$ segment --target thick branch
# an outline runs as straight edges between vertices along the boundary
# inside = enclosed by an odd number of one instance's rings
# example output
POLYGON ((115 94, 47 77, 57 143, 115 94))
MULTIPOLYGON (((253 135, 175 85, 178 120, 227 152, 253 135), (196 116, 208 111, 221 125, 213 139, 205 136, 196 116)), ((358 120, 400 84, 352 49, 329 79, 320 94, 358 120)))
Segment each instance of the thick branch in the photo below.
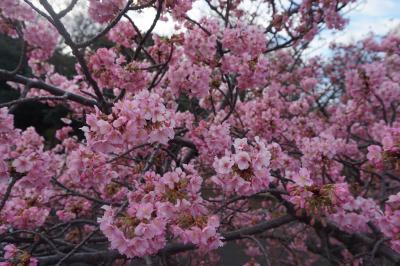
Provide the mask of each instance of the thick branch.
POLYGON ((71 48, 72 52, 76 58, 89 84, 90 84, 94 91, 102 111, 108 113, 108 105, 105 99, 103 94, 98 86, 97 82, 93 78, 87 65, 82 53, 73 41, 70 35, 63 24, 58 17, 53 8, 48 2, 47 0, 41 0, 39 1, 49 14, 52 19, 51 23, 54 25, 60 34, 64 39, 66 44, 71 48))
MULTIPOLYGON (((84 48, 92 44, 103 36, 107 34, 120 20, 124 14, 126 14, 129 9, 131 4, 132 4, 133 0, 129 0, 126 5, 112 21, 112 22, 105 27, 101 32, 89 40, 85 42, 77 44, 75 45, 79 48, 84 48)), ((156 1, 154 0, 151 2, 156 1)))
POLYGON ((40 97, 22 98, 8 102, 1 104, 0 103, 0 108, 8 106, 16 105, 23 103, 39 101, 50 101, 48 100, 55 101, 64 101, 68 99, 64 96, 41 96, 43 97, 38 96, 40 97))
MULTIPOLYGON (((247 235, 251 235, 261 233, 268 230, 278 227, 296 220, 296 218, 289 216, 283 216, 270 221, 262 222, 252 227, 245 228, 229 232, 222 234, 224 238, 223 241, 230 241, 243 238, 247 235)), ((65 262, 73 263, 74 262, 90 262, 90 263, 109 260, 110 259, 122 258, 123 256, 116 251, 101 251, 103 252, 83 253, 77 253, 69 257, 65 262)), ((160 253, 168 255, 193 250, 197 248, 194 244, 185 244, 179 243, 177 244, 170 244, 160 251, 160 253)), ((41 257, 38 258, 40 265, 52 265, 57 262, 61 259, 61 255, 53 255, 49 256, 41 257)))
POLYGON ((65 96, 66 99, 79 103, 86 106, 93 106, 98 105, 97 101, 92 99, 87 98, 83 96, 66 91, 46 83, 42 81, 38 80, 31 79, 21 75, 12 75, 6 71, 0 68, 0 80, 10 81, 15 82, 21 84, 28 85, 33 88, 42 89, 56 96, 65 96))
POLYGON ((162 10, 162 5, 163 1, 161 0, 159 0, 158 3, 157 13, 156 14, 151 26, 145 34, 140 42, 137 47, 134 55, 134 59, 137 59, 138 56, 140 51, 148 38, 154 29, 157 23, 160 18, 162 10))
MULTIPOLYGON (((312 218, 308 216, 304 215, 305 216, 297 217, 297 221, 298 220, 313 227, 315 230, 319 230, 327 232, 332 236, 341 242, 350 250, 356 246, 360 245, 371 247, 371 250, 376 242, 377 241, 370 237, 365 234, 357 234, 359 233, 351 234, 341 230, 333 224, 324 225, 320 222, 318 220, 311 222, 312 218)), ((376 254, 384 257, 398 265, 400 264, 400 254, 399 254, 386 245, 382 244, 376 248, 376 254)), ((288 211, 288 213, 296 217, 296 212, 292 204, 284 200, 283 199, 280 194, 271 192, 277 199, 281 201, 288 211)))

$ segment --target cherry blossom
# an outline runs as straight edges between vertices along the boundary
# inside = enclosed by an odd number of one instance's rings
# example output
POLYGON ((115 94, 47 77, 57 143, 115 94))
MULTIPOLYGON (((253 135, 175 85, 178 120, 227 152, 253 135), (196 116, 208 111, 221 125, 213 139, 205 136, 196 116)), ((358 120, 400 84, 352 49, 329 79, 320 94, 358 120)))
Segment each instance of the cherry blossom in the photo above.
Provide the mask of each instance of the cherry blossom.
POLYGON ((224 259, 220 256, 234 244, 234 248, 248 256, 245 265, 316 265, 320 263, 339 265, 395 265, 400 264, 400 117, 400 39, 394 32, 378 38, 373 35, 348 44, 331 44, 329 56, 303 56, 309 44, 323 28, 342 30, 348 21, 344 15, 355 0, 242 1, 140 0, 92 0, 82 3, 70 0, 63 9, 52 1, 2 0, 0 4, 0 33, 20 44, 20 61, 15 69, 0 69, 0 81, 20 96, 0 105, 0 265, 51 265, 76 263, 128 265, 137 263, 183 265, 220 265, 224 259), (65 112, 57 128, 49 132, 37 127, 19 125, 24 102, 40 102, 50 109, 62 107, 65 112), (75 14, 72 10, 78 10, 84 22, 89 21, 95 30, 78 37, 67 22, 75 14), (64 62, 55 63, 55 55, 73 57, 74 67, 63 75, 64 62), (145 15, 150 24, 143 28, 138 15, 145 15), (161 22, 174 28, 167 35, 161 22))

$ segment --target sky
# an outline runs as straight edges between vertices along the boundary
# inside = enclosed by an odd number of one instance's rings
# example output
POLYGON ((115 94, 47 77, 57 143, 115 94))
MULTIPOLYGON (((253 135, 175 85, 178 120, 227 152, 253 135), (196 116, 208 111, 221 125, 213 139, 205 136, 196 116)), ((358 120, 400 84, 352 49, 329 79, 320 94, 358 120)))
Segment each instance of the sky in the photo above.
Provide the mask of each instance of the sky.
MULTIPOLYGON (((325 30, 312 42, 305 56, 311 56, 320 54, 324 55, 328 53, 329 44, 333 41, 341 43, 349 43, 367 36, 371 32, 380 35, 384 35, 398 26, 400 30, 400 0, 359 0, 347 10, 345 16, 350 21, 345 30, 337 32, 325 30)), ((140 14, 136 14, 132 17, 137 25, 142 29, 147 29, 151 24, 155 15, 155 10, 147 9, 140 14)), ((193 9, 189 12, 189 16, 197 20, 200 18, 202 13, 208 8, 203 5, 199 4, 204 1, 197 1, 194 5, 193 9)), ((156 33, 166 34, 174 32, 174 24, 159 22, 155 29, 156 33)), ((56 8, 60 8, 71 0, 51 0, 56 8)), ((244 0, 245 3, 250 0, 244 0)))
MULTIPOLYGON (((346 11, 345 17, 349 19, 349 23, 344 31, 336 31, 326 30, 322 32, 318 38, 314 40, 306 54, 307 56, 318 55, 318 54, 327 55, 329 44, 333 41, 341 43, 349 43, 363 38, 372 32, 379 35, 384 35, 395 28, 400 26, 400 0, 360 0, 346 11)), ((146 28, 150 25, 151 19, 154 15, 153 12, 145 13, 134 18, 138 21, 138 24, 146 28)), ((173 32, 174 25, 162 23, 156 26, 156 32, 173 32)), ((189 13, 192 18, 197 18, 201 16, 201 11, 204 7, 200 5, 196 5, 189 13)))
POLYGON ((327 53, 329 44, 333 41, 341 43, 349 43, 363 38, 372 32, 379 35, 384 35, 396 28, 400 28, 400 0, 362 0, 347 11, 345 17, 349 19, 349 23, 345 29, 345 30, 336 32, 332 31, 325 31, 312 43, 308 53, 310 55, 323 54, 327 53))

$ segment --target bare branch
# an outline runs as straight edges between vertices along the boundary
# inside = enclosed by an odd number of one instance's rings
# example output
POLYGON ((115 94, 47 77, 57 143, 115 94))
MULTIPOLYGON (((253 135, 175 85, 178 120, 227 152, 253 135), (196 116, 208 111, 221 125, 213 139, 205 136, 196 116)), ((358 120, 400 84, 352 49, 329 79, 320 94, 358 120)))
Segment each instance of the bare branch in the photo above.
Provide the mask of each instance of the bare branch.
POLYGON ((42 81, 38 80, 31 79, 21 75, 13 75, 6 71, 0 68, 0 80, 10 81, 15 82, 21 84, 28 85, 32 88, 42 89, 56 96, 64 96, 69 100, 79 103, 86 106, 98 106, 98 102, 95 100, 87 98, 83 96, 66 91, 46 83, 42 81))
POLYGON ((11 106, 17 104, 25 103, 29 102, 42 101, 49 101, 47 100, 56 101, 63 101, 67 100, 66 94, 65 96, 47 96, 26 98, 22 98, 12 101, 6 103, 0 104, 0 108, 5 107, 11 106))
POLYGON ((68 6, 63 10, 58 13, 57 16, 60 19, 66 15, 71 11, 72 11, 72 10, 78 1, 79 0, 72 0, 68 6))
POLYGON ((146 33, 143 37, 141 41, 136 49, 134 56, 134 59, 137 59, 138 56, 142 46, 144 45, 151 33, 154 29, 157 23, 160 18, 162 10, 162 6, 163 0, 158 0, 158 6, 156 15, 152 23, 152 24, 146 33))
POLYGON ((82 53, 73 41, 70 35, 58 17, 53 8, 48 2, 47 0, 41 0, 39 1, 49 14, 52 20, 50 21, 56 28, 60 34, 64 39, 66 44, 71 48, 72 52, 76 58, 81 67, 82 71, 86 78, 89 83, 93 89, 97 97, 97 99, 101 108, 100 108, 103 112, 107 113, 109 112, 109 108, 108 104, 105 99, 103 94, 98 86, 97 82, 93 78, 90 72, 82 53))

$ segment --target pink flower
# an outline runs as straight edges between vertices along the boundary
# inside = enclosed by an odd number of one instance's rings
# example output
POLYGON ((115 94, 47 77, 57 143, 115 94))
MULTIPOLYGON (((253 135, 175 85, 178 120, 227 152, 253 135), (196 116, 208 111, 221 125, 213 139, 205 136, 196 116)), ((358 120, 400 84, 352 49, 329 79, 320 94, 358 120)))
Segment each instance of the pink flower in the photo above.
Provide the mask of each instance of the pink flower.
POLYGON ((310 177, 310 172, 305 168, 300 168, 299 172, 293 175, 292 178, 292 179, 296 184, 297 185, 301 187, 309 186, 313 185, 313 181, 310 177))
POLYGON ((389 136, 385 136, 382 140, 383 148, 385 150, 390 150, 394 145, 394 141, 392 137, 393 136, 387 135, 389 136))
POLYGON ((219 159, 216 158, 214 164, 214 169, 220 174, 226 174, 230 173, 234 164, 234 162, 230 157, 226 156, 223 157, 219 159))
POLYGON ((21 156, 19 157, 13 161, 12 165, 16 170, 16 171, 20 173, 24 173, 28 172, 32 169, 33 165, 32 161, 28 158, 23 156, 21 156))
POLYGON ((271 158, 271 154, 259 138, 255 137, 256 144, 255 147, 248 144, 247 139, 237 139, 233 142, 237 153, 233 154, 227 150, 225 152, 225 156, 220 159, 216 158, 213 165, 217 175, 212 177, 212 181, 219 186, 221 186, 226 193, 230 194, 234 191, 241 195, 252 195, 267 188, 272 178, 269 172, 270 171, 269 167, 271 158), (233 167, 236 163, 237 168, 233 167))
POLYGON ((238 166, 238 167, 240 170, 244 170, 248 168, 250 165, 250 157, 248 153, 243 151, 237 152, 234 156, 235 161, 238 166))
POLYGON ((136 217, 140 219, 150 219, 152 214, 154 210, 153 204, 151 203, 143 203, 145 204, 141 204, 137 206, 136 205, 137 210, 136 213, 136 217))
POLYGON ((111 130, 112 129, 110 124, 103 120, 100 120, 96 121, 96 123, 97 129, 100 134, 106 134, 110 132, 111 130))
MULTIPOLYGON (((189 219, 199 220, 200 225, 193 225, 186 228, 182 228, 178 225, 174 225, 172 229, 173 234, 179 237, 183 243, 193 243, 199 247, 200 251, 204 252, 212 250, 217 249, 223 245, 220 234, 217 231, 219 224, 219 219, 215 216, 211 216, 207 217, 192 217, 189 219)), ((180 219, 188 219, 191 215, 184 214, 180 219)))
POLYGON ((58 39, 59 39, 59 35, 57 31, 53 25, 48 22, 43 20, 39 20, 36 24, 29 24, 24 31, 24 37, 27 42, 31 47, 29 50, 29 54, 30 62, 32 62, 32 59, 43 61, 49 59, 52 55, 57 45, 58 39))
MULTIPOLYGON (((129 196, 130 202, 127 211, 122 217, 116 215, 116 211, 110 206, 103 207, 105 211, 103 217, 99 218, 100 228, 104 234, 109 240, 111 244, 111 248, 117 249, 120 253, 129 257, 129 258, 154 254, 164 247, 166 242, 166 232, 168 219, 171 219, 168 212, 165 216, 161 215, 160 204, 154 204, 155 198, 148 195, 139 197, 141 188, 138 184, 138 191, 132 192, 129 196)), ((149 182, 157 176, 150 174, 147 177, 149 182)))
POLYGON ((236 139, 235 139, 233 144, 236 150, 239 151, 243 150, 246 146, 247 148, 248 143, 247 142, 247 138, 240 139, 238 138, 236 139))
POLYGON ((254 162, 252 162, 254 169, 258 170, 262 170, 264 168, 269 166, 270 164, 271 159, 272 155, 271 154, 265 146, 259 139, 259 137, 256 137, 255 140, 258 146, 259 152, 256 156, 255 159, 251 160, 254 162))
POLYGON ((0 262, 0 266, 10 266, 17 265, 21 264, 21 265, 27 262, 30 263, 27 265, 32 266, 37 266, 39 261, 35 258, 31 257, 29 253, 25 251, 21 250, 19 250, 16 246, 12 244, 9 244, 4 247, 5 254, 4 255, 4 259, 12 261, 10 262, 0 262), (22 257, 23 259, 20 258, 22 257))
POLYGON ((382 155, 382 149, 380 146, 376 145, 372 145, 367 147, 368 150, 367 159, 372 162, 375 166, 379 166, 378 167, 382 165, 383 158, 382 155))
POLYGON ((9 177, 8 169, 8 165, 7 164, 4 160, 0 158, 0 178, 3 179, 9 177))
POLYGON ((8 109, 5 107, 1 108, 0 109, 0 133, 12 133, 14 128, 14 124, 13 115, 12 115, 8 113, 8 109))
POLYGON ((18 249, 15 245, 11 244, 9 244, 4 247, 5 254, 4 257, 6 259, 10 259, 14 257, 18 251, 18 249))
POLYGON ((95 21, 99 23, 104 23, 109 21, 113 19, 114 17, 118 12, 118 11, 124 7, 126 0, 112 0, 104 1, 94 0, 90 0, 89 3, 89 14, 91 18, 95 21))
POLYGON ((111 29, 108 35, 108 38, 112 41, 125 47, 126 48, 131 48, 134 43, 134 38, 136 34, 136 31, 128 21, 119 21, 117 25, 111 29))

